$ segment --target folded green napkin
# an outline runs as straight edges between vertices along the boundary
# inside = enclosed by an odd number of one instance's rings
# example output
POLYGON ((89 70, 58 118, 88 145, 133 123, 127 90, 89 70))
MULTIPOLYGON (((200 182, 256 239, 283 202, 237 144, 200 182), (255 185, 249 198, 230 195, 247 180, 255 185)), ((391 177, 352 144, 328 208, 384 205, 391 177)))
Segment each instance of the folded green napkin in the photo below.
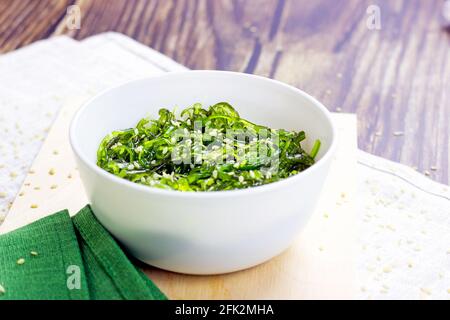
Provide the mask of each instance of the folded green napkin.
POLYGON ((0 299, 136 299, 159 300, 166 299, 165 295, 138 269, 132 264, 116 242, 97 220, 93 214, 90 207, 86 206, 71 219, 67 210, 56 213, 7 234, 0 236, 0 299))

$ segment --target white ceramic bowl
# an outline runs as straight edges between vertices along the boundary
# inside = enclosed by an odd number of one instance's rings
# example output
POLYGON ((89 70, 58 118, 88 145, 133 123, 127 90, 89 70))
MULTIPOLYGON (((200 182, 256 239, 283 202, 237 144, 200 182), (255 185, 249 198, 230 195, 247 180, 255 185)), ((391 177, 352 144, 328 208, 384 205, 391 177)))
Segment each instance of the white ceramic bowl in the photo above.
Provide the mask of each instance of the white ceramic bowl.
POLYGON ((293 87, 274 80, 247 74, 218 71, 189 71, 162 75, 129 82, 101 93, 84 104, 73 119, 70 130, 70 140, 77 159, 82 180, 96 217, 135 257, 153 266, 172 271, 191 274, 215 274, 231 272, 259 264, 277 255, 287 248, 308 220, 317 202, 328 171, 336 143, 336 132, 326 108, 311 96, 293 87), (316 164, 295 176, 270 184, 241 190, 208 192, 185 192, 157 189, 133 183, 115 176, 96 166, 96 152, 101 139, 111 131, 135 126, 138 120, 150 113, 156 116, 159 108, 187 107, 197 102, 207 106, 226 100, 237 109, 241 116, 254 122, 277 128, 307 131, 306 150, 310 150, 315 139, 320 139, 322 143, 316 164))

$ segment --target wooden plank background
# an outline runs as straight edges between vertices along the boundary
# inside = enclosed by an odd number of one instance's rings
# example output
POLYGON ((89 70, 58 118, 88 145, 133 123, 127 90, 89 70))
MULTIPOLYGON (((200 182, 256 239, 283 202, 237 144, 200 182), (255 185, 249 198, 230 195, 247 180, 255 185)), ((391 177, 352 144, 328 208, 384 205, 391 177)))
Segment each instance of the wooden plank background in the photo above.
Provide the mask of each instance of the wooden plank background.
POLYGON ((80 39, 106 31, 120 32, 156 49, 191 68, 198 69, 221 69, 247 72, 276 78, 298 87, 317 97, 331 110, 357 113, 359 121, 358 144, 361 149, 414 167, 441 182, 449 183, 450 132, 450 27, 442 16, 443 0, 314 0, 76 0, 0 0, 0 53, 11 51, 37 40, 64 34, 80 39), (69 30, 66 23, 66 10, 69 5, 78 5, 81 10, 81 29, 69 30), (366 26, 368 5, 379 5, 381 16, 381 30, 371 30, 366 26))

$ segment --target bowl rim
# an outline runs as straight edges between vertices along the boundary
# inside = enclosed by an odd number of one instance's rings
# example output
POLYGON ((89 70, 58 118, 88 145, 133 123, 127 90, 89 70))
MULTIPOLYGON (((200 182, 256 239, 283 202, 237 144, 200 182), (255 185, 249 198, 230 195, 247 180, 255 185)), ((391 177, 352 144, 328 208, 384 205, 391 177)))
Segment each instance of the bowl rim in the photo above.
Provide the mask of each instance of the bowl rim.
POLYGON ((242 196, 263 192, 271 191, 283 188, 302 179, 325 166, 330 161, 334 154, 337 147, 337 131, 334 123, 331 118, 331 113, 324 105, 315 98, 307 93, 295 87, 274 79, 267 78, 262 76, 238 72, 213 70, 189 70, 185 71, 177 71, 151 76, 147 76, 127 81, 118 85, 111 87, 101 91, 97 94, 85 101, 77 111, 71 121, 69 131, 69 138, 72 149, 75 155, 91 170, 113 183, 121 185, 143 193, 165 196, 169 196, 193 198, 214 198, 242 196), (82 151, 76 138, 76 127, 83 112, 89 108, 93 101, 106 94, 135 82, 145 81, 150 79, 170 77, 187 74, 219 74, 228 75, 234 77, 244 77, 261 81, 267 82, 273 85, 281 86, 289 90, 301 95, 314 105, 324 116, 330 127, 332 134, 330 146, 324 155, 312 166, 290 177, 275 182, 243 189, 239 189, 212 191, 207 191, 185 192, 177 190, 154 188, 136 183, 119 177, 99 167, 89 159, 82 151))

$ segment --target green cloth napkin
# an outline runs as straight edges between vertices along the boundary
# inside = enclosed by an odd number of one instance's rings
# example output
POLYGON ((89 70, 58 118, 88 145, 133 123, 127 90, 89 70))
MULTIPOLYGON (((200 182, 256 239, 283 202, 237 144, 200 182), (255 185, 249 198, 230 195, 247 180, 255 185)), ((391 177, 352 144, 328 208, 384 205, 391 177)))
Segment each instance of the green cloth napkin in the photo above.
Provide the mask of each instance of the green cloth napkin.
POLYGON ((138 269, 133 265, 112 237, 102 226, 92 213, 90 206, 86 206, 71 219, 67 210, 51 215, 22 228, 0 236, 0 299, 98 299, 102 300, 117 299, 130 299, 163 300, 168 298, 138 269))

